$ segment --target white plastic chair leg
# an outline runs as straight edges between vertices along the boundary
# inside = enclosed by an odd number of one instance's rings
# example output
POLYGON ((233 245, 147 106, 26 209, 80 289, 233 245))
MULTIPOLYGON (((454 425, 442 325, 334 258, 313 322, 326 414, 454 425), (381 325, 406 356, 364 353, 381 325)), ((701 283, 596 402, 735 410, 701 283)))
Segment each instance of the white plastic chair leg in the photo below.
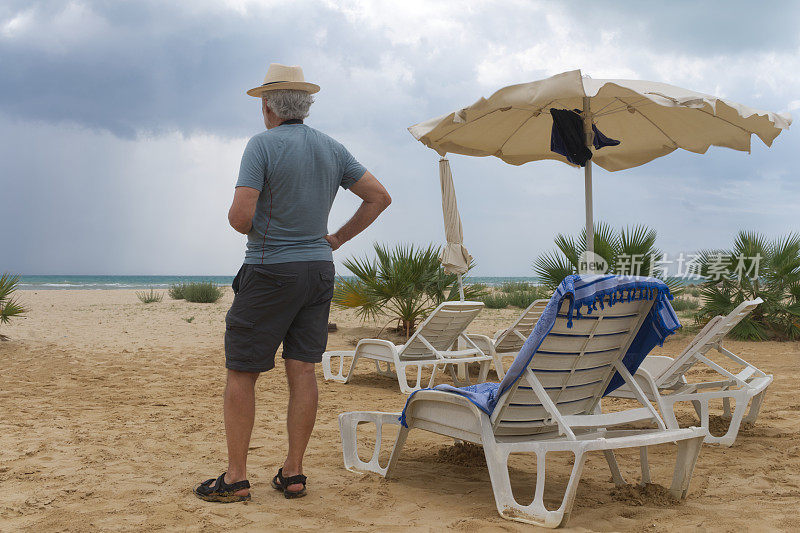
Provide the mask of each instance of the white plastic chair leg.
POLYGON ((732 416, 730 404, 730 399, 729 397, 725 397, 723 398, 722 399, 723 409, 723 413, 722 417, 726 419, 730 419, 732 416))
POLYGON ((376 360, 374 361, 376 368, 376 372, 380 375, 386 377, 392 378, 396 378, 397 376, 396 372, 392 371, 390 362, 384 362, 376 360), (380 365, 385 365, 385 369, 380 365))
MULTIPOLYGON (((675 412, 674 402, 665 400, 664 397, 660 395, 656 397, 660 414, 667 428, 672 429, 679 429, 679 424, 675 412)), ((701 411, 698 411, 698 417, 702 418, 701 411)), ((700 408, 698 403, 695 407, 696 410, 700 408)))
POLYGON ((502 358, 503 357, 499 354, 493 351, 492 356, 494 361, 494 365, 497 376, 500 381, 504 378, 505 372, 503 365, 502 358))
POLYGON ((392 476, 395 470, 399 456, 407 438, 410 428, 401 425, 385 471, 384 476, 388 478, 392 476))
POLYGON ((687 495, 690 482, 699 454, 704 438, 702 436, 683 440, 678 442, 678 449, 675 467, 670 492, 676 499, 685 499, 687 495))
POLYGON ((616 486, 621 486, 627 484, 625 480, 620 471, 618 463, 614 454, 612 450, 603 450, 604 455, 608 464, 612 475, 612 479, 616 486))
POLYGON ((491 366, 491 361, 481 361, 480 364, 479 377, 478 375, 477 383, 485 383, 488 379, 488 374, 490 370, 491 366))
POLYGON ((751 424, 755 422, 757 418, 766 393, 766 388, 759 393, 753 397, 751 401, 751 405, 747 415, 743 418, 743 422, 751 424))
POLYGON ((648 460, 647 453, 647 446, 641 446, 640 449, 641 474, 641 485, 651 484, 651 477, 648 460))
POLYGON ((464 363, 452 363, 445 366, 453 381, 455 387, 460 387, 470 385, 469 372, 468 364, 464 363))
MULTIPOLYGON (((432 364, 431 375, 427 385, 428 389, 434 387, 436 373, 439 368, 437 364, 432 364)), ((423 366, 419 365, 418 369, 418 379, 417 383, 419 388, 421 385, 421 377, 422 367, 423 366)))
POLYGON ((557 510, 549 511, 544 505, 544 490, 546 478, 546 450, 535 451, 537 458, 536 487, 533 501, 528 505, 524 506, 519 504, 514 497, 510 482, 508 466, 508 458, 512 448, 484 442, 484 449, 495 499, 496 506, 501 516, 507 519, 550 528, 555 528, 561 526, 568 520, 585 462, 585 454, 580 451, 574 451, 575 458, 572 470, 561 504, 557 510))
POLYGON ((400 413, 370 412, 349 412, 340 414, 338 418, 342 443, 343 456, 345 468, 350 471, 360 473, 367 471, 376 473, 385 476, 389 466, 381 467, 379 462, 382 440, 382 429, 384 424, 400 425, 399 419, 400 413), (374 423, 376 427, 376 438, 370 460, 366 462, 361 460, 358 455, 357 426, 366 423, 374 423))
POLYGON ((701 406, 699 401, 695 400, 691 402, 696 413, 699 419, 701 416, 701 406))
MULTIPOLYGON (((397 377, 400 389, 405 394, 410 394, 413 392, 422 388, 421 382, 422 380, 422 364, 416 363, 398 363, 396 366, 397 377), (416 367, 416 379, 413 386, 410 386, 408 380, 407 371, 409 367, 416 367)), ((436 366, 434 365, 431 378, 431 382, 435 376, 436 366)))
POLYGON ((455 364, 448 367, 454 380, 454 383, 458 384, 469 380, 469 370, 467 364, 455 364), (455 376, 453 376, 452 371, 455 367, 455 376))
POLYGON ((725 434, 719 437, 715 437, 709 432, 705 440, 706 442, 718 444, 724 446, 730 446, 734 443, 737 436, 745 413, 747 409, 748 402, 746 396, 741 395, 735 398, 735 406, 731 416, 728 429, 725 434))
POLYGON ((322 363, 324 379, 331 380, 343 383, 347 383, 352 376, 359 354, 355 352, 340 351, 334 352, 327 352, 323 354, 322 363), (345 364, 345 359, 351 357, 353 358, 346 376, 344 372, 345 364), (334 372, 332 368, 332 358, 338 358, 338 364, 335 365, 336 371, 334 372))

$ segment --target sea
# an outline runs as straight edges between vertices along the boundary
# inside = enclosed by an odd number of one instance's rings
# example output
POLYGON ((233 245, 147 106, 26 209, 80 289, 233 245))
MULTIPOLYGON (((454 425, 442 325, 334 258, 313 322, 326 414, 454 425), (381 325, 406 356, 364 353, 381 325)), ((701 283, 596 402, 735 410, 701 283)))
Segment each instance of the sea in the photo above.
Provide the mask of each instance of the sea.
MULTIPOLYGON (((163 275, 140 276, 132 275, 119 276, 107 275, 22 275, 18 288, 22 290, 88 290, 139 289, 164 289, 179 283, 209 281, 219 285, 230 285, 234 276, 217 276, 213 275, 201 276, 163 275)), ((470 276, 465 280, 469 283, 481 283, 491 286, 497 286, 507 282, 525 282, 536 283, 537 277, 492 277, 470 276)), ((349 276, 341 276, 345 279, 353 279, 349 276)))

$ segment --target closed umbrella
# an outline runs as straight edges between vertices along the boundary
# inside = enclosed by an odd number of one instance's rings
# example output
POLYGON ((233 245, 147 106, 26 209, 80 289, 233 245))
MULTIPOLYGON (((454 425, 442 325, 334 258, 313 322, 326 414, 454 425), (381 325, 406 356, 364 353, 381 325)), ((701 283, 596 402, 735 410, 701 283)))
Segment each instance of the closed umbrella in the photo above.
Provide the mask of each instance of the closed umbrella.
POLYGON ((449 162, 446 158, 442 158, 439 163, 440 180, 442 199, 442 208, 444 219, 445 234, 447 242, 440 255, 440 260, 445 271, 451 274, 455 273, 458 278, 460 299, 464 301, 462 275, 468 271, 472 257, 463 245, 463 232, 458 208, 453 180, 449 162))
POLYGON ((539 81, 509 86, 458 111, 422 122, 408 128, 414 137, 443 156, 448 153, 482 156, 494 156, 514 165, 545 159, 557 160, 570 164, 564 156, 551 150, 552 109, 579 110, 583 121, 587 144, 591 148, 593 124, 605 134, 622 142, 617 146, 608 146, 596 151, 585 167, 585 187, 587 248, 593 252, 592 162, 611 172, 639 166, 680 148, 697 153, 705 153, 710 146, 720 146, 750 152, 751 136, 755 134, 768 146, 792 122, 789 115, 756 110, 728 100, 662 83, 637 80, 593 79, 573 70, 539 81))

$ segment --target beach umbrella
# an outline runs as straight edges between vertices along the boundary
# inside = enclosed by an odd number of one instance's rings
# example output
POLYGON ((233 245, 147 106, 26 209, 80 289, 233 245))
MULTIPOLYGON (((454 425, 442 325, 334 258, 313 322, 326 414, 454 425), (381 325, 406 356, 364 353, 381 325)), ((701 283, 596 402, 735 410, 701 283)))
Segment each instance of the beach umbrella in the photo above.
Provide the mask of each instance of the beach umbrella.
POLYGON ((789 115, 756 110, 728 100, 662 83, 637 80, 593 79, 575 69, 540 81, 509 86, 460 110, 419 123, 408 128, 414 137, 443 156, 450 153, 478 156, 495 156, 514 166, 547 158, 571 164, 565 156, 551 150, 552 109, 580 111, 587 148, 592 148, 593 125, 609 137, 621 141, 619 145, 594 150, 591 159, 584 167, 587 249, 593 252, 592 163, 610 171, 624 170, 644 164, 679 148, 703 154, 713 145, 750 152, 751 135, 755 134, 768 146, 792 122, 789 115))
POLYGON ((461 221, 457 205, 456 194, 449 162, 446 158, 442 158, 439 163, 440 182, 442 199, 442 208, 444 220, 445 234, 447 242, 440 255, 440 261, 445 271, 451 274, 455 273, 458 279, 460 300, 464 301, 462 275, 468 271, 472 257, 463 245, 463 233, 461 221))

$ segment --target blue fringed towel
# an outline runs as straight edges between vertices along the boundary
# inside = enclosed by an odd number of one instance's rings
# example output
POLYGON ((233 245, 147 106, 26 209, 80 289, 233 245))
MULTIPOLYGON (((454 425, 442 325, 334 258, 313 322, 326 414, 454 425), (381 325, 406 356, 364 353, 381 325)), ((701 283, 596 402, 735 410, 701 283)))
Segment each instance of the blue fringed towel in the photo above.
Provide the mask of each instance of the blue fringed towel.
MULTIPOLYGON (((577 319, 607 305, 639 299, 657 298, 623 359, 623 363, 633 375, 645 357, 656 345, 661 345, 667 337, 675 332, 681 325, 669 301, 673 298, 667 285, 661 280, 650 277, 606 275, 572 275, 565 278, 552 296, 530 335, 512 364, 501 383, 485 383, 459 388, 448 385, 438 385, 435 389, 465 396, 485 413, 490 416, 499 398, 521 377, 536 351, 554 326, 557 314, 564 300, 569 298, 568 327, 572 327, 573 318, 577 319)), ((622 377, 616 372, 603 395, 607 395, 624 383, 622 377)), ((399 421, 406 427, 405 407, 399 421)))

